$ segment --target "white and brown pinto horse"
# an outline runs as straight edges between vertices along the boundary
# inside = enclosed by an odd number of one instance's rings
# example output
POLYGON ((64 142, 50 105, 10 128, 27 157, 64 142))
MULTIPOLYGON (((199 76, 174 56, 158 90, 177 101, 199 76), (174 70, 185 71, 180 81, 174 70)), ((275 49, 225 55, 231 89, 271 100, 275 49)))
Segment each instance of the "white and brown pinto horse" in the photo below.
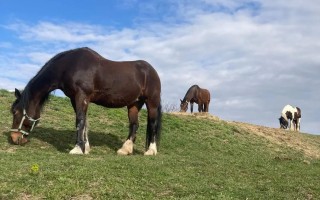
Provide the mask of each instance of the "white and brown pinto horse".
POLYGON ((290 105, 286 105, 283 109, 281 113, 281 117, 279 119, 280 124, 280 128, 285 129, 287 129, 289 124, 289 120, 290 120, 290 124, 289 129, 291 130, 300 131, 301 112, 301 110, 299 107, 295 107, 290 105))
POLYGON ((198 105, 198 111, 201 112, 208 112, 209 108, 210 98, 210 93, 207 89, 203 89, 201 88, 197 85, 192 85, 188 90, 183 100, 180 99, 181 102, 180 107, 180 112, 186 112, 188 108, 188 104, 190 101, 190 106, 191 114, 193 111, 193 103, 197 103, 198 105))

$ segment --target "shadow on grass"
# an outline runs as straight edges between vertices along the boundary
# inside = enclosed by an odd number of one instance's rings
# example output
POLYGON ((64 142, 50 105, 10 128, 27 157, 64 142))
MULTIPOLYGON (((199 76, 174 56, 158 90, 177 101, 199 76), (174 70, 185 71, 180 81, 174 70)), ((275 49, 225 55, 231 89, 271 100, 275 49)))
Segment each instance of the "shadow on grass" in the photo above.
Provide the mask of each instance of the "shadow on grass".
MULTIPOLYGON (((76 139, 76 135, 75 131, 71 130, 56 130, 52 128, 46 128, 38 127, 27 138, 32 142, 32 138, 36 138, 51 145, 57 149, 58 151, 67 153, 74 147, 76 139)), ((116 152, 122 145, 124 141, 123 141, 116 135, 108 133, 89 131, 89 139, 91 147, 98 146, 106 146, 116 152)), ((143 154, 143 152, 134 149, 134 154, 143 154)), ((10 133, 6 133, 8 138, 8 142, 12 144, 10 137, 10 133)), ((25 145, 30 145, 30 143, 29 143, 25 145)))

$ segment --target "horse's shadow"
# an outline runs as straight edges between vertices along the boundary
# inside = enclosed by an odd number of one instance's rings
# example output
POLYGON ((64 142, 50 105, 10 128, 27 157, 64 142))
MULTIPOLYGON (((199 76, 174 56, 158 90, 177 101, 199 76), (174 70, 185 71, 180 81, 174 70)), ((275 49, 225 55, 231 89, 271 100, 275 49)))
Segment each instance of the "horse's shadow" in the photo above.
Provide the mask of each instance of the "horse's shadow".
MULTIPOLYGON (((58 130, 51 128, 36 127, 38 128, 28 136, 31 142, 33 138, 35 138, 51 145, 59 151, 62 152, 66 153, 71 150, 74 146, 75 145, 76 137, 75 130, 58 130)), ((106 146, 111 149, 115 151, 121 147, 123 142, 120 138, 119 136, 109 133, 104 133, 100 132, 90 131, 89 134, 90 147, 99 146, 106 146)), ((141 154, 142 152, 135 150, 134 153, 136 153, 141 154)))

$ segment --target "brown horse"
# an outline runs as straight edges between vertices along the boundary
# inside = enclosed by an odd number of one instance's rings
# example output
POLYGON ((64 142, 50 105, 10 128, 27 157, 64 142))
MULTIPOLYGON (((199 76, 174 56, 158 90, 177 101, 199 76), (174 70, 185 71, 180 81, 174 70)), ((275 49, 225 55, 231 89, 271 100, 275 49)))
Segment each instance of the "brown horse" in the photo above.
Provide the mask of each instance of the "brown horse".
POLYGON ((210 93, 207 89, 203 89, 201 88, 197 85, 192 85, 188 90, 183 100, 180 99, 181 102, 180 107, 180 112, 186 112, 188 108, 188 104, 190 101, 190 108, 192 114, 193 112, 193 103, 197 103, 198 105, 198 111, 201 112, 208 112, 209 108, 210 98, 210 93))
POLYGON ((66 96, 70 98, 73 108, 76 114, 76 130, 77 138, 75 147, 69 152, 72 154, 88 154, 90 149, 88 136, 87 115, 87 110, 90 102, 107 107, 114 108, 118 108, 126 106, 128 110, 129 126, 129 134, 122 147, 118 150, 118 154, 125 155, 132 154, 133 150, 133 144, 135 140, 138 127, 138 113, 144 104, 146 104, 148 115, 146 142, 146 150, 145 155, 157 155, 157 145, 160 139, 161 119, 161 101, 160 99, 161 87, 159 76, 153 67, 145 61, 131 61, 117 62, 106 59, 94 51, 88 48, 80 48, 63 52, 58 54, 48 61, 37 74, 29 82, 22 93, 16 89, 15 93, 16 99, 12 106, 11 111, 13 115, 13 122, 11 132, 11 138, 14 144, 23 144, 27 142, 27 137, 37 123, 40 118, 40 112, 51 91, 58 89, 62 90, 66 96))

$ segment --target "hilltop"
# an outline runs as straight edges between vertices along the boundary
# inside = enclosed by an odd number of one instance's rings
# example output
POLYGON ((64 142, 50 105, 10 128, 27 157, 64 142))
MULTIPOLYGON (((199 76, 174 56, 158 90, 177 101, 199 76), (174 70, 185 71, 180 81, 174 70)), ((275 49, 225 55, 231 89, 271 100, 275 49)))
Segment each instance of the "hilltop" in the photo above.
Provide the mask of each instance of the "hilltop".
MULTIPOLYGON (((240 132, 245 132, 249 134, 255 135, 268 140, 268 141, 281 147, 288 147, 302 152, 305 156, 318 159, 320 158, 320 137, 316 135, 313 135, 305 133, 301 133, 293 131, 285 130, 277 128, 272 128, 263 126, 240 122, 232 121, 224 121, 238 128, 240 132)), ((209 114, 193 113, 195 114, 173 112, 171 114, 179 116, 193 116, 200 119, 209 119, 215 121, 223 121, 219 117, 209 114)))
POLYGON ((56 97, 52 96, 42 112, 40 124, 35 128, 30 137, 31 142, 23 146, 18 146, 8 143, 8 136, 12 121, 12 117, 9 110, 14 99, 13 94, 0 89, 0 125, 1 129, 0 140, 0 179, 0 199, 40 199, 44 198, 59 199, 109 199, 113 198, 126 199, 320 199, 320 190, 317 183, 320 178, 320 136, 281 130, 239 122, 228 122, 211 115, 171 113, 164 113, 161 145, 157 156, 149 157, 143 156, 146 125, 146 111, 142 110, 140 114, 140 124, 134 154, 126 157, 116 155, 116 150, 120 148, 128 133, 127 109, 109 109, 90 104, 88 116, 90 127, 89 135, 92 149, 89 155, 69 155, 68 151, 73 147, 75 139, 74 114, 68 98, 56 97))

